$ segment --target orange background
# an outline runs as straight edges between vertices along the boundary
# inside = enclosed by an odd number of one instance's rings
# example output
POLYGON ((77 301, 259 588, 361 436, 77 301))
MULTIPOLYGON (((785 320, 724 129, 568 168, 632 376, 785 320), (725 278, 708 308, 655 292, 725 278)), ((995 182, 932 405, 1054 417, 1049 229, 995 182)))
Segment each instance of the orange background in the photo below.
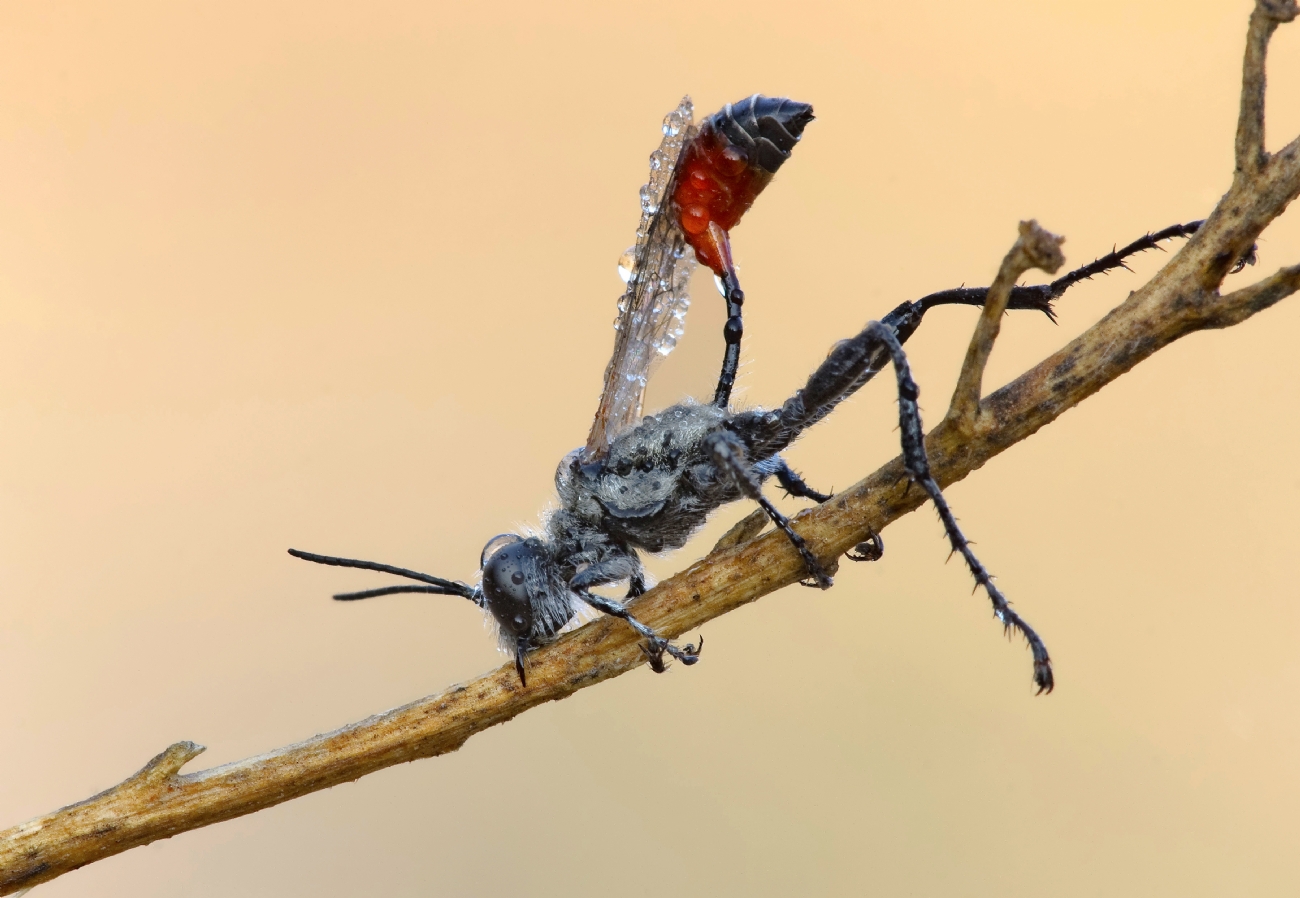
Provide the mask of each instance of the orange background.
MULTIPOLYGON (((584 438, 610 345, 619 255, 630 242, 659 119, 688 91, 703 115, 757 90, 811 101, 819 114, 792 160, 733 237, 748 299, 742 402, 779 404, 837 341, 906 298, 990 279, 1023 217, 1065 234, 1072 265, 1163 225, 1204 217, 1228 184, 1247 2, 821 3, 791 4, 180 4, 6 3, 0 18, 0 824, 8 826, 109 787, 180 738, 210 746, 194 769, 261 752, 430 693, 502 663, 476 609, 461 600, 414 596, 337 606, 328 594, 389 581, 291 560, 287 546, 371 558, 469 580, 487 536, 538 519, 558 460, 584 438)), ((1057 660, 1057 693, 1034 699, 1027 650, 1005 640, 927 511, 890 528, 880 564, 844 566, 831 593, 788 589, 708 626, 704 663, 657 678, 644 669, 472 739, 462 750, 103 861, 36 891, 44 896, 658 895, 1293 895, 1299 885, 1300 647, 1294 546, 1300 541, 1300 297, 1235 328, 1178 343, 948 493, 969 535, 1057 660)), ((789 456, 814 485, 845 487, 898 452, 891 392, 881 381, 813 431, 789 456)), ((1061 326, 1021 313, 1006 321, 985 383, 1001 384, 1090 325, 1166 258, 1153 252, 1134 268, 1083 285, 1060 302, 1061 326)), ((701 276, 686 339, 652 385, 651 406, 710 392, 721 352, 722 302, 701 276)), ((942 414, 976 313, 937 310, 909 346, 931 424, 942 414)), ((1275 39, 1269 103, 1271 147, 1300 132, 1300 25, 1275 39)), ((1296 213, 1264 235, 1258 268, 1230 280, 1237 286, 1300 258, 1296 213)), ((734 506, 684 551, 651 563, 661 578, 699 556, 746 508, 734 506)))

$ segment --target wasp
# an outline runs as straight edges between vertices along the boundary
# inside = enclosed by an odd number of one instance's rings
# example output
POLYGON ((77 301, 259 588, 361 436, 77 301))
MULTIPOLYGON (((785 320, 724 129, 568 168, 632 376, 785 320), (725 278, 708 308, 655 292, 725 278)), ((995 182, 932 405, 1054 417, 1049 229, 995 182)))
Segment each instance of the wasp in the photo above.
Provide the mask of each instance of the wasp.
MULTIPOLYGON (((496 624, 501 648, 512 655, 521 684, 527 686, 527 652, 552 640, 587 608, 621 618, 646 640, 642 645, 652 670, 663 672, 668 656, 688 666, 698 662, 703 643, 676 645, 636 618, 623 602, 593 592, 598 587, 625 583, 627 599, 647 590, 640 554, 680 549, 718 508, 744 498, 756 502, 799 553, 809 574, 803 584, 827 589, 833 582, 825 566, 763 492, 771 478, 789 495, 823 503, 831 497, 807 485, 780 453, 890 364, 896 376, 902 453, 907 473, 934 503, 953 551, 962 556, 1002 624, 1024 636, 1032 652, 1034 679, 1040 693, 1054 686, 1051 659, 1040 636, 1009 604, 969 545, 928 466, 918 405, 919 390, 902 347, 934 305, 984 303, 987 289, 958 288, 904 303, 835 346, 802 387, 778 408, 731 409, 730 401, 740 356, 745 298, 732 257, 730 233, 793 151, 814 115, 810 104, 756 94, 695 123, 689 97, 664 118, 662 145, 650 156, 651 174, 641 193, 642 214, 635 243, 619 262, 627 287, 618 302, 614 348, 588 440, 561 460, 554 478, 559 502, 537 535, 500 534, 484 546, 476 586, 381 563, 289 550, 292 555, 317 563, 378 571, 416 582, 336 595, 343 602, 399 593, 458 595, 483 608, 496 624), (727 306, 722 367, 711 402, 686 400, 652 415, 641 414, 647 381, 655 363, 672 350, 683 331, 691 276, 697 262, 713 271, 727 306)), ((1054 320, 1052 302, 1078 281, 1122 265, 1126 257, 1170 237, 1194 234, 1199 221, 1150 234, 1047 285, 1014 288, 1009 308, 1039 310, 1054 320)), ((847 556, 855 560, 878 560, 884 544, 876 534, 847 556)))

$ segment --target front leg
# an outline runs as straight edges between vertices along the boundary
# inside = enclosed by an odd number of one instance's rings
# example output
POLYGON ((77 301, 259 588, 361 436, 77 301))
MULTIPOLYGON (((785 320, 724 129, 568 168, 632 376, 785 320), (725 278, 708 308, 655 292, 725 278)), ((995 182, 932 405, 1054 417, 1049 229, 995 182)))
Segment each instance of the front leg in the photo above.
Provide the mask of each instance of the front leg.
POLYGON ((666 653, 688 666, 696 663, 702 650, 703 640, 702 636, 698 648, 693 644, 687 644, 684 648, 678 647, 633 616, 624 605, 614 600, 580 589, 577 594, 584 602, 604 613, 624 620, 639 634, 646 638, 648 645, 641 646, 643 652, 647 655, 651 669, 657 673, 662 673, 667 669, 662 657, 666 653))
POLYGON ((625 554, 618 554, 584 568, 570 580, 569 586, 580 592, 597 586, 624 581, 628 583, 627 599, 635 598, 645 593, 647 589, 644 569, 638 557, 630 550, 625 554))

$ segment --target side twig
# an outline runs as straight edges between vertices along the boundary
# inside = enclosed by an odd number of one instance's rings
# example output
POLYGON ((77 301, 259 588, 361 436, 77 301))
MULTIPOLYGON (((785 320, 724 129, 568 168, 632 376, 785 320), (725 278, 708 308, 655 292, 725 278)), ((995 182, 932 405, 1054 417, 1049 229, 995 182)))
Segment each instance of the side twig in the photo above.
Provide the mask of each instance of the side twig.
POLYGON ((1065 261, 1060 248, 1065 239, 1051 234, 1032 221, 1020 222, 1020 236, 1004 259, 992 284, 967 351, 947 416, 958 427, 969 430, 973 429, 980 404, 983 374, 1016 281, 1033 267, 1053 275, 1065 261))
POLYGON ((1250 17, 1246 50, 1243 67, 1243 82, 1235 149, 1236 172, 1240 175, 1252 175, 1258 173, 1268 159, 1265 147, 1265 100, 1266 88, 1265 65, 1267 46, 1273 33, 1280 24, 1293 21, 1297 15, 1296 0, 1259 0, 1250 17))

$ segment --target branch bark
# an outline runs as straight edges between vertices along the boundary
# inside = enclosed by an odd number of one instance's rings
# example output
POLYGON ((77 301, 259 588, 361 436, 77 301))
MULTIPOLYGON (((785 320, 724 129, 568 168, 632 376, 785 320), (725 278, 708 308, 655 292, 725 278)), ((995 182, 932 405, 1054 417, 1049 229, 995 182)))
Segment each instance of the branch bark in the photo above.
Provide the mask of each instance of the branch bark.
MULTIPOLYGON (((188 741, 174 744, 123 783, 91 798, 0 833, 0 895, 8 895, 137 846, 250 813, 401 763, 455 751, 471 736, 545 702, 558 700, 646 663, 635 633, 618 620, 602 617, 532 654, 528 688, 521 687, 511 664, 460 686, 329 733, 242 761, 188 775, 179 770, 204 749, 188 741)), ((926 437, 932 471, 942 486, 956 482, 1050 422, 1171 342, 1196 331, 1236 325, 1300 289, 1300 265, 1284 268, 1260 283, 1220 296, 1221 280, 1300 191, 1300 137, 1271 157, 1263 148, 1264 61, 1268 40, 1277 25, 1297 17, 1295 0, 1257 0, 1248 33, 1233 185, 1195 236, 1147 283, 1088 331, 1005 387, 978 402, 978 375, 974 383, 975 406, 948 418, 926 437)), ((674 637, 802 578, 803 562, 783 534, 776 532, 746 542, 735 539, 634 602, 635 614, 663 634, 674 637)), ((835 558, 922 504, 922 492, 911 489, 900 459, 895 459, 856 485, 797 518, 797 529, 820 558, 835 558)))

